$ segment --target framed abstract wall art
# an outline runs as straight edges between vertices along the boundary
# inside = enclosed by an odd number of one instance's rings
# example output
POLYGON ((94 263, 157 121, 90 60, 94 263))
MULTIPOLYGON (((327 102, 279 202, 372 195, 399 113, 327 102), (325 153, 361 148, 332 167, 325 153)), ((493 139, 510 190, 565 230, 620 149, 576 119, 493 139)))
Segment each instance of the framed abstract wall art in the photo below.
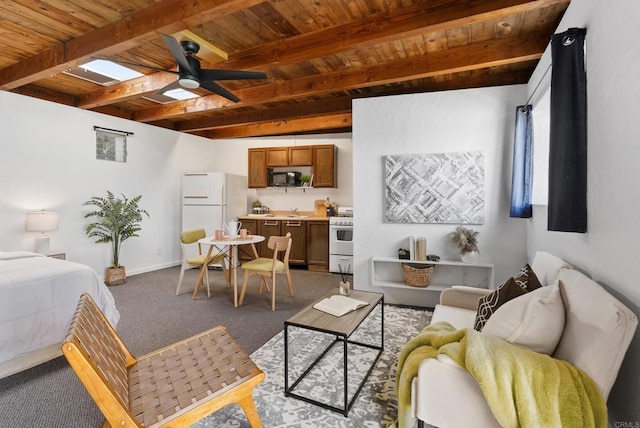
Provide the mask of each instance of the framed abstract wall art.
POLYGON ((484 156, 481 151, 463 152, 395 155, 384 156, 385 180, 385 202, 384 221, 390 223, 431 223, 454 224, 484 224, 484 156))

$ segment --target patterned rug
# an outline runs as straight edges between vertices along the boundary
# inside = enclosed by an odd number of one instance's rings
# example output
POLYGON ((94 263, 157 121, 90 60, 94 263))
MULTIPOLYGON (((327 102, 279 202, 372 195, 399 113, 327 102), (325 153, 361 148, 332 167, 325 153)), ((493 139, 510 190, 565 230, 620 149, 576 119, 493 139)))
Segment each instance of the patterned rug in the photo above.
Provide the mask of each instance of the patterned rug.
MULTIPOLYGON (((384 350, 350 411, 348 417, 292 397, 284 397, 284 341, 283 332, 279 333, 251 355, 255 363, 266 373, 267 379, 254 390, 254 399, 263 424, 266 428, 368 427, 385 427, 397 418, 397 403, 393 388, 396 376, 397 357, 406 342, 428 324, 431 318, 431 311, 384 305, 384 350)), ((343 407, 343 398, 342 344, 332 348, 318 366, 312 370, 296 388, 295 393, 338 407, 343 407)), ((290 385, 333 340, 334 336, 298 328, 289 328, 289 381, 290 385)), ((350 400, 378 351, 365 347, 348 345, 348 387, 350 400)), ((249 427, 245 415, 238 405, 230 405, 199 422, 192 427, 230 428, 249 427)), ((380 343, 380 323, 381 311, 378 306, 349 339, 374 345, 380 343)))

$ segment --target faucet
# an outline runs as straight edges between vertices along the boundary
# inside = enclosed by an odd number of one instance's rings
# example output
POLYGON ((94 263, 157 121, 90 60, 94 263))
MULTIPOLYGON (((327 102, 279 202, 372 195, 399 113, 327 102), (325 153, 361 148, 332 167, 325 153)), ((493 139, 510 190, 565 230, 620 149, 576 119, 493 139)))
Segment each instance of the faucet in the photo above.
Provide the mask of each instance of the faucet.
POLYGON ((298 209, 296 208, 291 208, 291 214, 289 215, 294 216, 297 214, 298 209))

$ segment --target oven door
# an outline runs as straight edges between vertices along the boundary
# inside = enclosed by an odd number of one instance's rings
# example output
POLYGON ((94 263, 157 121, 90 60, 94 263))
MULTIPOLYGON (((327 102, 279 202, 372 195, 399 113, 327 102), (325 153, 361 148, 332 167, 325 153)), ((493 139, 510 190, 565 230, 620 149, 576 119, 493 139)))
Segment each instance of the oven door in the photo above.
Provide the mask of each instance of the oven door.
POLYGON ((329 254, 353 255, 353 226, 330 225, 329 230, 329 254))

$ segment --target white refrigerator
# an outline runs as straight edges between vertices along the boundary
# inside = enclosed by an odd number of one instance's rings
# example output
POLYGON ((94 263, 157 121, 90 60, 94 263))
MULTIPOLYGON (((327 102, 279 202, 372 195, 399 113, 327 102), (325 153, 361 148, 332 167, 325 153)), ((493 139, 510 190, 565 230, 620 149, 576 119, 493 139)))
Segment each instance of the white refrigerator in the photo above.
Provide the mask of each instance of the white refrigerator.
POLYGON ((218 172, 210 173, 185 173, 183 177, 182 218, 182 231, 204 228, 208 236, 213 236, 216 229, 221 229, 225 230, 224 226, 228 221, 237 220, 238 216, 246 214, 248 209, 247 200, 247 177, 218 172))

